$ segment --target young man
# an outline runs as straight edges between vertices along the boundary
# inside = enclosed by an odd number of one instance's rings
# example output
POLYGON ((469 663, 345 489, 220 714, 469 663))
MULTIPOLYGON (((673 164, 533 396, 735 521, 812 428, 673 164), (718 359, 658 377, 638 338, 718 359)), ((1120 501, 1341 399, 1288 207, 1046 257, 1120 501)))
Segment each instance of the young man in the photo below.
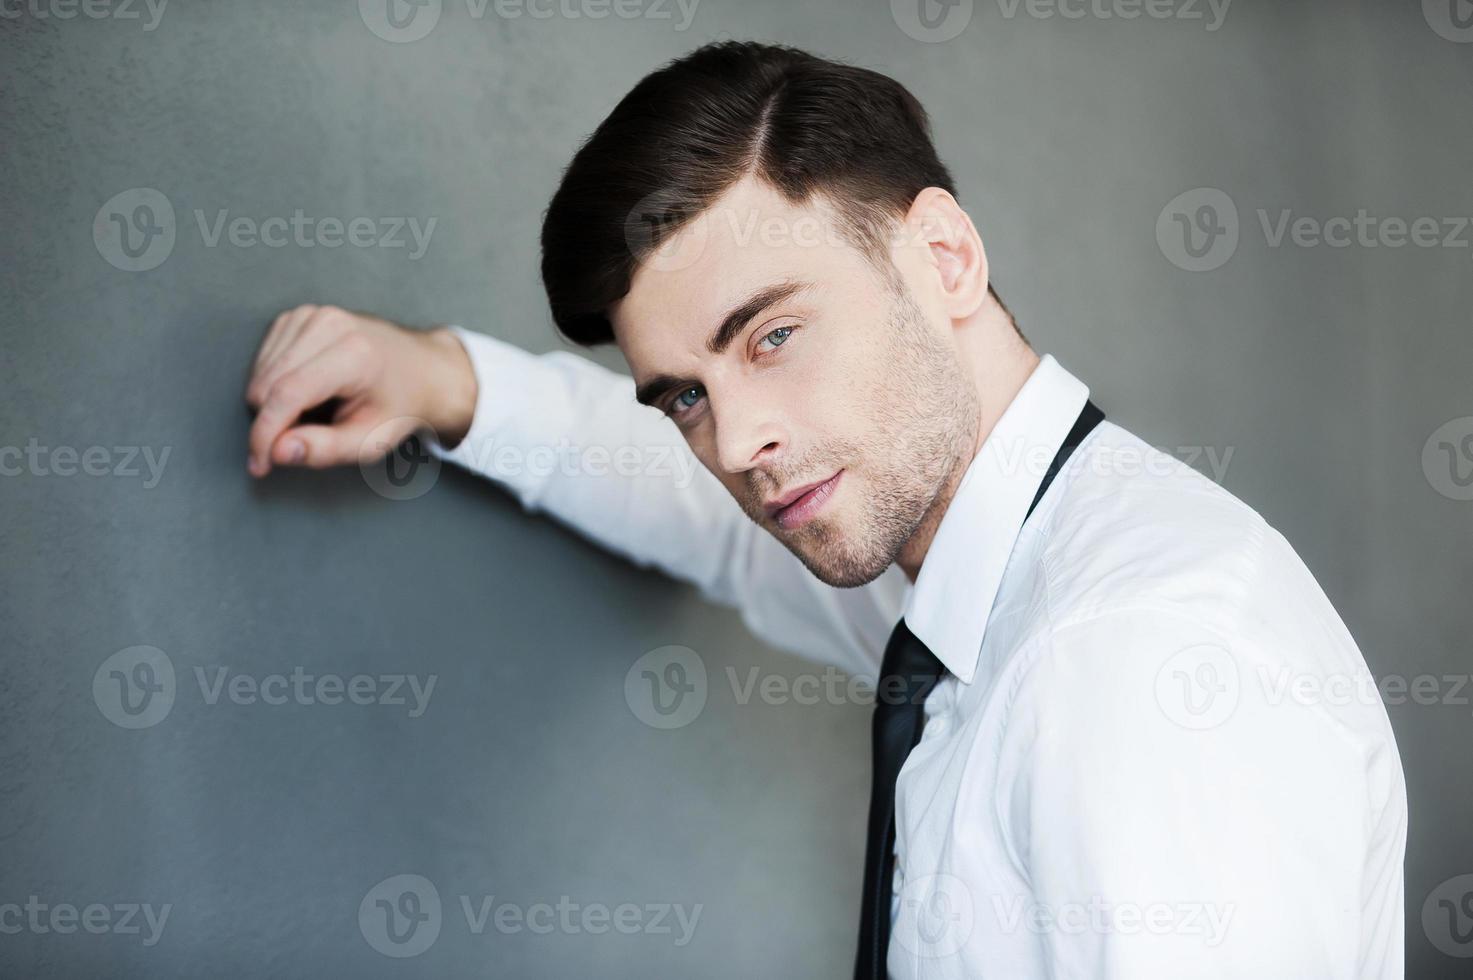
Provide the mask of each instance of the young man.
POLYGON ((1077 377, 1027 344, 991 286, 984 246, 933 149, 923 108, 893 79, 782 47, 726 42, 702 48, 640 81, 576 154, 544 218, 543 276, 557 327, 579 344, 617 343, 633 381, 566 352, 538 356, 455 326, 422 333, 329 307, 301 307, 278 316, 261 348, 247 397, 260 410, 250 435, 250 472, 261 477, 274 465, 327 466, 369 459, 422 424, 438 433, 437 452, 504 483, 528 509, 550 513, 618 553, 694 583, 772 643, 876 678, 874 776, 856 960, 858 977, 1401 977, 1405 787, 1392 733, 1361 653, 1287 541, 1231 494, 1105 420, 1077 377), (583 472, 497 463, 563 444, 639 451, 673 445, 703 467, 583 472), (333 397, 343 401, 330 424, 304 424, 301 413, 333 397))

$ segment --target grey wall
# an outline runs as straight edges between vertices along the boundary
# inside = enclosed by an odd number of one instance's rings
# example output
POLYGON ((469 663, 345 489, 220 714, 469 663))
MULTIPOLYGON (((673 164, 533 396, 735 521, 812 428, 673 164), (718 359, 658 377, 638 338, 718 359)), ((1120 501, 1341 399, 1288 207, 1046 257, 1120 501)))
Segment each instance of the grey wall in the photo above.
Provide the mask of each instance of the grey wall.
POLYGON ((1420 917, 1430 890, 1473 869, 1470 693, 1442 678, 1470 671, 1473 509, 1431 436, 1469 433, 1473 230, 1455 247, 1271 246, 1257 215, 1429 217, 1471 216, 1473 45, 1459 40, 1436 5, 1234 2, 1215 30, 1208 19, 1035 16, 1048 9, 977 0, 959 37, 928 43, 903 32, 904 4, 701 0, 686 30, 673 3, 640 17, 514 17, 448 0, 428 36, 404 44, 379 38, 354 3, 172 3, 158 20, 141 4, 106 18, 33 0, 0 18, 0 212, 1 446, 48 450, 0 480, 0 902, 109 906, 107 931, 0 933, 0 973, 9 976, 846 976, 851 958, 868 776, 867 710, 850 705, 737 704, 724 673, 757 667, 789 679, 819 669, 757 644, 733 614, 595 550, 552 522, 528 517, 495 488, 448 469, 417 499, 387 500, 356 471, 246 478, 243 380, 265 325, 282 307, 328 301, 419 324, 458 321, 540 351, 556 346, 535 271, 538 219, 570 152, 631 84, 662 61, 718 36, 783 40, 895 74, 924 101, 990 252, 999 288, 1034 343, 1086 378, 1110 415, 1157 445, 1211 449, 1222 481, 1286 532, 1336 604, 1380 677, 1436 676, 1436 694, 1390 705, 1410 788, 1408 976, 1450 975, 1472 949, 1420 917), (693 937, 468 929, 460 900, 703 906, 693 937), (259 680, 273 674, 437 676, 424 714, 394 705, 211 702, 196 680, 224 669, 259 680), (427 248, 208 245, 195 218, 288 216, 437 219, 427 248), (713 678, 701 717, 674 732, 643 725, 624 700, 625 671, 644 652, 673 643, 698 650, 713 678), (406 873, 432 881, 445 907, 435 943, 409 960, 380 956, 360 927, 359 906, 379 882, 406 873), (156 268, 131 272, 107 217, 110 198, 136 187, 158 190, 175 213, 173 248, 156 268), (140 644, 162 651, 177 678, 168 716, 139 729, 119 710, 107 658, 140 644), (1171 215, 1197 213, 1196 187, 1221 190, 1238 210, 1236 251, 1191 272, 1171 215), (161 478, 57 474, 91 446, 94 472, 127 465, 125 446, 167 455, 161 478), (171 907, 159 942, 114 929, 127 902, 171 907))

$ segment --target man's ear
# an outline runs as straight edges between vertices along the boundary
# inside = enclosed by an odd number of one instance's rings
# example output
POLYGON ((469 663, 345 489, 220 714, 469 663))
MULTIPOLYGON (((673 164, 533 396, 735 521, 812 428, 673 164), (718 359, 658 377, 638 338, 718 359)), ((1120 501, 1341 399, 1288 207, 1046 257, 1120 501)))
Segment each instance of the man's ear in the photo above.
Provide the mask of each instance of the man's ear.
POLYGON ((965 319, 979 308, 987 296, 989 281, 989 267, 982 241, 970 218, 950 193, 940 187, 927 187, 916 196, 904 220, 904 245, 927 266, 935 277, 940 296, 947 314, 954 320, 965 319))

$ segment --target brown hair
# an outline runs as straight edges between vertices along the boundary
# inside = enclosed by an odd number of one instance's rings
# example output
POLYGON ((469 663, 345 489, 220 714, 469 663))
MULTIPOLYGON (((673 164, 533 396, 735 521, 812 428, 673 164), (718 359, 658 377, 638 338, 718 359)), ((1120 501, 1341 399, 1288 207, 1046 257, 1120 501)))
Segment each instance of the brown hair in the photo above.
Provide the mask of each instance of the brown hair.
POLYGON ((606 310, 626 294, 638 263, 672 233, 707 208, 741 177, 754 172, 797 205, 819 191, 835 203, 846 236, 883 270, 894 271, 883 245, 889 224, 903 216, 920 190, 933 185, 956 195, 951 176, 933 148, 926 110, 900 83, 880 73, 831 61, 789 46, 729 41, 708 44, 646 76, 623 98, 574 155, 545 214, 541 237, 543 278, 556 327, 572 342, 589 347, 614 340, 606 310))

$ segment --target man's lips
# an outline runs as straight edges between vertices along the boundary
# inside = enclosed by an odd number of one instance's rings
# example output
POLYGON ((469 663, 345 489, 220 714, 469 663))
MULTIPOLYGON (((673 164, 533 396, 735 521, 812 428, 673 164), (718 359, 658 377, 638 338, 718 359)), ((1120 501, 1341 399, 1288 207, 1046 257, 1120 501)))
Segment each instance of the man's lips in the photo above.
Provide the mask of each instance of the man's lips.
POLYGON ((828 478, 796 487, 764 502, 764 511, 784 529, 792 529, 804 523, 818 512, 837 487, 844 470, 840 470, 828 478))

